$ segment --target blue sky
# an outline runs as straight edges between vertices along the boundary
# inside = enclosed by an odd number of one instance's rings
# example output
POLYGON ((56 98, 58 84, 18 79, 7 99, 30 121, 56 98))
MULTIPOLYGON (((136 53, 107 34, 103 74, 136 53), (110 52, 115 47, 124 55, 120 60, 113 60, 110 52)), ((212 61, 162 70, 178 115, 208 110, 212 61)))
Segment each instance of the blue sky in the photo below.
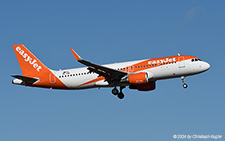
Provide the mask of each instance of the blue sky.
POLYGON ((81 141, 92 140, 104 141, 127 140, 131 141, 144 140, 173 140, 173 134, 213 134, 225 135, 225 120, 224 70, 223 62, 225 47, 225 1, 190 0, 154 1, 71 1, 13 1, 2 2, 0 6, 0 18, 1 66, 0 123, 0 140, 9 141, 19 140, 28 141, 52 140, 56 141, 67 140, 77 140, 81 141), (69 48, 76 50, 83 58, 99 64, 103 64, 126 61, 175 55, 179 53, 185 55, 194 55, 210 63, 211 69, 203 74, 187 77, 188 89, 183 89, 181 79, 175 79, 158 81, 156 91, 142 92, 128 89, 124 89, 125 99, 121 101, 111 94, 111 88, 73 91, 40 89, 11 85, 11 74, 21 74, 20 69, 12 45, 22 43, 27 47, 46 65, 52 69, 60 69, 82 67, 84 66, 76 62, 69 48))

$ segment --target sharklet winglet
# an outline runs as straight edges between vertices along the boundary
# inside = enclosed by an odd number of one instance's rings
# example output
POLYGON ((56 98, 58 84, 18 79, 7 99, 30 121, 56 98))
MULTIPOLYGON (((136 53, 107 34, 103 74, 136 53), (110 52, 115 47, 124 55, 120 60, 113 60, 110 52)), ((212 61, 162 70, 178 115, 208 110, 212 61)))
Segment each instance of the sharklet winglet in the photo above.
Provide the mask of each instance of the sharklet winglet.
POLYGON ((71 47, 70 49, 76 59, 76 60, 80 61, 78 60, 82 60, 82 59, 71 47))

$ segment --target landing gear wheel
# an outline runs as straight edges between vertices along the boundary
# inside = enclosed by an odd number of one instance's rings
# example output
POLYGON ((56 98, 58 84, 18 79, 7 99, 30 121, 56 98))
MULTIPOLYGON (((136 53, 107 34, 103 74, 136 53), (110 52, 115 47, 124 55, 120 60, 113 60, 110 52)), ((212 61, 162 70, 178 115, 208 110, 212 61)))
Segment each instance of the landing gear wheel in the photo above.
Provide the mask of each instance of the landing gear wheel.
POLYGON ((185 82, 185 76, 181 76, 181 77, 183 84, 183 88, 187 88, 188 86, 185 82))
POLYGON ((183 88, 187 88, 188 86, 185 82, 183 85, 183 88))
POLYGON ((114 88, 112 91, 112 92, 114 95, 118 95, 119 91, 118 92, 117 88, 114 88))
POLYGON ((118 95, 117 95, 119 99, 123 99, 124 98, 124 94, 121 92, 122 93, 118 93, 118 95))
POLYGON ((116 94, 119 99, 123 99, 124 98, 124 94, 122 93, 122 89, 126 88, 124 87, 126 86, 120 86, 120 93, 116 87, 115 86, 112 90, 112 92, 115 96, 116 94))

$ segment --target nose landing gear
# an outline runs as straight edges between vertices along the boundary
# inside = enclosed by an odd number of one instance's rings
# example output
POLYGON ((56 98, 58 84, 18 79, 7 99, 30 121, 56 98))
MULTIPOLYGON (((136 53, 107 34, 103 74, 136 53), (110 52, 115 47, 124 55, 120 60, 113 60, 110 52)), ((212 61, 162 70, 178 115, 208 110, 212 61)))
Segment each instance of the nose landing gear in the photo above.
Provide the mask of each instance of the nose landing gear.
POLYGON ((187 88, 188 86, 185 82, 185 76, 183 76, 181 77, 183 84, 183 88, 187 88))
POLYGON ((119 99, 123 99, 124 98, 124 94, 122 93, 122 89, 126 88, 124 87, 126 86, 120 86, 120 93, 116 87, 112 90, 112 92, 115 96, 116 94, 119 99))
POLYGON ((187 88, 188 86, 185 82, 183 85, 183 88, 187 88))

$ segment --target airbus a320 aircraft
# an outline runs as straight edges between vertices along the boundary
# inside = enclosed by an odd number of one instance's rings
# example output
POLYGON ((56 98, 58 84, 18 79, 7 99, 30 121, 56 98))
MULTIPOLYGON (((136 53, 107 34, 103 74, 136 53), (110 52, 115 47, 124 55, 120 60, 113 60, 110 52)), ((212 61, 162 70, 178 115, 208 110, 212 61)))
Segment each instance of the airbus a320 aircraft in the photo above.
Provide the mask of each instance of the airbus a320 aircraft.
POLYGON ((55 71, 48 68, 38 59, 22 44, 17 45, 13 45, 14 50, 18 60, 20 67, 22 71, 23 75, 11 75, 16 78, 11 82, 14 84, 29 86, 34 87, 38 87, 56 89, 85 89, 92 88, 109 87, 113 87, 112 92, 115 96, 116 94, 119 99, 123 99, 124 97, 122 90, 127 86, 131 89, 135 89, 139 91, 150 91, 156 89, 156 81, 158 80, 181 77, 184 89, 188 86, 185 82, 185 77, 188 76, 198 74, 206 71, 211 67, 208 63, 200 60, 199 58, 192 56, 185 55, 181 55, 159 58, 150 59, 134 61, 118 63, 103 65, 99 65, 85 60, 80 57, 73 49, 70 49, 77 61, 88 67, 55 71), (120 91, 116 88, 120 86, 120 91))

